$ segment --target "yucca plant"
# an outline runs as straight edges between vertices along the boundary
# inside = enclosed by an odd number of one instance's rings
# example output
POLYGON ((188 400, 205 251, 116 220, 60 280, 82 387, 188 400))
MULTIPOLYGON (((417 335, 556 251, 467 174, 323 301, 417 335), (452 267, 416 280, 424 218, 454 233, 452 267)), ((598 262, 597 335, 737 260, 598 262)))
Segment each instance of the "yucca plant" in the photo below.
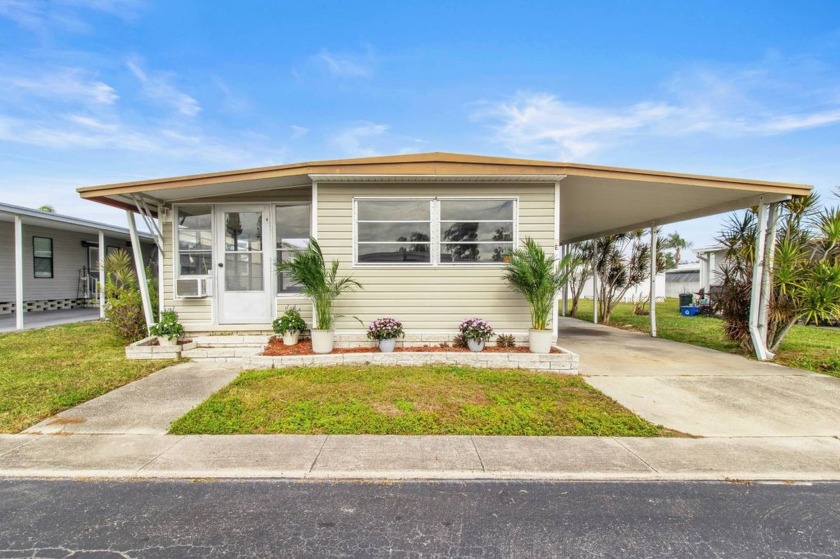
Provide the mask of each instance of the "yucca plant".
POLYGON ((307 249, 294 253, 290 261, 277 263, 277 272, 289 274, 293 280, 301 285, 304 294, 311 299, 314 307, 315 329, 320 330, 332 330, 336 316, 333 311, 333 303, 340 295, 362 288, 361 284, 350 277, 338 278, 339 260, 333 260, 328 268, 320 246, 314 238, 310 238, 307 249))
POLYGON ((504 268, 503 277, 510 287, 524 296, 529 305, 532 330, 546 330, 553 313, 555 298, 567 283, 570 273, 571 255, 556 262, 552 255, 548 255, 531 237, 524 239, 524 247, 509 254, 504 268))

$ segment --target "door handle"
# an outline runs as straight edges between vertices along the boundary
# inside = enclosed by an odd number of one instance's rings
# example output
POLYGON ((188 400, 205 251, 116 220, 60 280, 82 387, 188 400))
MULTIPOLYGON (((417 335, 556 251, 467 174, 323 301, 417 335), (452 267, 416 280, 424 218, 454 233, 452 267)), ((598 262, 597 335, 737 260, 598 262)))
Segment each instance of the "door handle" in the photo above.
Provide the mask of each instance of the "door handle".
POLYGON ((217 264, 219 268, 223 268, 224 266, 225 265, 221 262, 220 262, 217 264))

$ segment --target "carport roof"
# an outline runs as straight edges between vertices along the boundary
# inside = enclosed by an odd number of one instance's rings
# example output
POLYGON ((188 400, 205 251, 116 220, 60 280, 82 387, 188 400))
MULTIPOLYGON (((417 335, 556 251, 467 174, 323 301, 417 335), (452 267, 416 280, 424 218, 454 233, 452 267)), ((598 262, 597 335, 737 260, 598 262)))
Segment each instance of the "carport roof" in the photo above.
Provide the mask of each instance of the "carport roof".
POLYGON ((169 202, 244 192, 251 192, 310 185, 315 174, 320 181, 332 180, 348 186, 365 182, 414 182, 423 180, 458 181, 560 182, 560 242, 570 242, 652 225, 660 225, 752 206, 762 201, 766 203, 809 194, 811 189, 809 185, 580 164, 435 152, 429 153, 306 162, 266 167, 85 187, 78 190, 83 198, 134 210, 133 196, 141 195, 151 202, 169 202))
MULTIPOLYGON (((23 224, 50 228, 59 230, 92 233, 102 231, 114 237, 129 239, 128 229, 112 225, 80 218, 8 204, 0 203, 0 221, 14 221, 14 216, 19 216, 23 224)), ((140 236, 145 240, 152 241, 152 236, 147 233, 139 232, 140 236)))

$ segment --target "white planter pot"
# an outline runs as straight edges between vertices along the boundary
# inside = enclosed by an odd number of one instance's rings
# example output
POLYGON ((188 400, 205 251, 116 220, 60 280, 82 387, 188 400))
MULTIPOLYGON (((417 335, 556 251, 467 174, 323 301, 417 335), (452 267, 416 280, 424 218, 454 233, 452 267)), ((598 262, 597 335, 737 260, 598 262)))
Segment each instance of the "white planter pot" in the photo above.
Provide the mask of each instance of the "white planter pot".
POLYGON ((395 338, 391 339, 386 339, 378 341, 380 351, 384 353, 389 353, 395 350, 397 340, 395 338))
POLYGON ((531 353, 546 354, 550 354, 553 340, 553 330, 533 330, 533 329, 529 331, 529 348, 531 353))
POLYGON ((334 345, 334 332, 331 330, 320 330, 312 329, 311 332, 312 348, 314 353, 319 354, 326 354, 332 352, 334 345))
POLYGON ((174 338, 170 339, 164 336, 158 336, 157 338, 159 346, 177 346, 178 338, 174 338))
POLYGON ((468 339, 467 341, 468 347, 471 351, 476 352, 480 352, 484 350, 485 345, 485 341, 483 340, 468 339))
POLYGON ((282 337, 284 345, 291 346, 295 345, 298 343, 300 332, 298 331, 291 331, 283 334, 282 337))

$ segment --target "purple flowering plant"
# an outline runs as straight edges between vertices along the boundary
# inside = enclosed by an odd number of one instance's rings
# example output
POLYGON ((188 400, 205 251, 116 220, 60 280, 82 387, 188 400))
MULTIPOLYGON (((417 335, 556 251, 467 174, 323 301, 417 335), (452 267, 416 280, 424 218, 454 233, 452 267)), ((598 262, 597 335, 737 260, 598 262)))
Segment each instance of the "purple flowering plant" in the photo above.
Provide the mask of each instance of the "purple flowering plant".
POLYGON ((474 317, 462 321, 459 328, 465 338, 481 341, 487 341, 493 336, 494 332, 489 322, 480 318, 474 317))
POLYGON ((368 339, 380 341, 380 340, 395 339, 404 336, 403 327, 400 321, 387 317, 376 319, 369 324, 367 335, 368 339))

